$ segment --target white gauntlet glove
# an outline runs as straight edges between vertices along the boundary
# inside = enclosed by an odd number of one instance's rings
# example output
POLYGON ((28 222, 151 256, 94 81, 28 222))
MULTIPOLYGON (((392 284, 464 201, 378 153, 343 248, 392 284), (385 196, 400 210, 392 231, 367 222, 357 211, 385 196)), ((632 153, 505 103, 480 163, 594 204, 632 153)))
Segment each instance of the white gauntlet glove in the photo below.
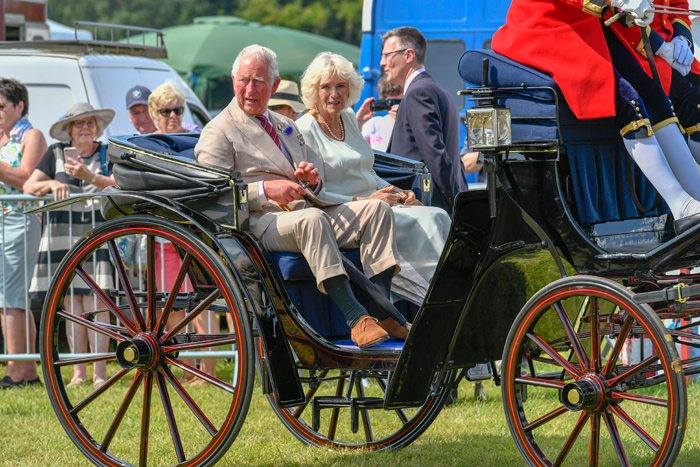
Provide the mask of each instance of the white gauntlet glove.
POLYGON ((693 54, 683 40, 675 40, 679 38, 675 38, 670 42, 666 42, 656 51, 655 55, 657 55, 667 62, 670 66, 684 76, 690 72, 690 69, 693 62, 693 54), (682 47, 686 47, 687 51, 683 50, 682 47), (675 58, 677 55, 681 60, 675 58), (682 46, 677 45, 682 42, 682 46))
POLYGON ((611 5, 616 8, 630 14, 634 18, 635 24, 641 27, 647 27, 653 20, 654 16, 652 2, 651 0, 611 0, 611 5))

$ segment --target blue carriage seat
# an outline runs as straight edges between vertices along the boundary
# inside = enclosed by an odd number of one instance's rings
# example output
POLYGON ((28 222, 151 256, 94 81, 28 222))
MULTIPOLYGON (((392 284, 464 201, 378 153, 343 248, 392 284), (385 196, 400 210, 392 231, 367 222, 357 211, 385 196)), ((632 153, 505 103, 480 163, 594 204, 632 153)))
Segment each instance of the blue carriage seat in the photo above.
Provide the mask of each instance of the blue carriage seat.
POLYGON ((628 172, 628 156, 613 118, 583 120, 577 119, 567 104, 554 80, 549 75, 518 63, 491 50, 471 50, 464 53, 458 66, 459 73, 466 82, 478 87, 482 84, 482 59, 489 59, 488 85, 495 87, 549 87, 555 89, 559 105, 559 128, 556 122, 557 111, 554 96, 548 91, 528 89, 514 93, 500 102, 512 110, 512 141, 529 141, 560 140, 567 152, 573 192, 579 223, 585 225, 662 215, 671 212, 663 201, 656 209, 643 213, 638 210, 628 186, 628 179, 631 174, 637 195, 643 206, 651 207, 657 192, 648 180, 634 164, 628 172))
MULTIPOLYGON (((328 296, 318 291, 314 277, 304 257, 300 254, 289 252, 268 252, 283 281, 286 290, 293 304, 315 331, 324 337, 333 339, 338 345, 354 345, 350 340, 343 340, 351 333, 343 314, 328 296)), ((194 161, 194 148, 199 138, 199 134, 153 134, 139 137, 133 141, 140 147, 150 151, 194 161)), ((409 169, 378 163, 374 167, 378 174, 394 185, 407 189, 414 188, 420 191, 420 183, 415 173, 409 169)), ((413 320, 419 308, 411 303, 403 301, 395 304, 409 321, 413 320)), ((359 249, 341 251, 345 256, 362 271, 359 249)), ((355 289, 358 299, 365 307, 369 307, 369 301, 355 289)), ((384 347, 396 347, 396 342, 387 342, 384 347)))

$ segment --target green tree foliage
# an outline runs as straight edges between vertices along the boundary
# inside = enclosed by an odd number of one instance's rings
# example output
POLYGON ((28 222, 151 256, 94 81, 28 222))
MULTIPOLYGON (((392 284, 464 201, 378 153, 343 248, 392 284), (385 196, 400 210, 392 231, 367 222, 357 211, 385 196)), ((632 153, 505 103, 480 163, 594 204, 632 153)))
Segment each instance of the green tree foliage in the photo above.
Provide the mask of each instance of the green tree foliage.
POLYGON ((170 0, 159 2, 148 0, 53 0, 48 2, 49 18, 64 24, 71 25, 77 20, 129 25, 161 29, 166 27, 191 23, 196 16, 225 15, 235 15, 252 21, 288 27, 330 37, 359 45, 361 36, 361 22, 362 0, 239 0, 235 1, 217 0, 170 0))

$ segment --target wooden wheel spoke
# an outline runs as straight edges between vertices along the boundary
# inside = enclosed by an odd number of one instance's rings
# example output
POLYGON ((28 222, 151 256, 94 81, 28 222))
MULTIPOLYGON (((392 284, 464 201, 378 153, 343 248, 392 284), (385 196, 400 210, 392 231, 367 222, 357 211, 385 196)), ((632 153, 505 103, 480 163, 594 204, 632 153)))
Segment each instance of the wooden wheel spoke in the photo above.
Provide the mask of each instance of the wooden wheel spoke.
POLYGON ((165 358, 166 363, 176 366, 214 385, 223 390, 233 394, 235 393, 235 387, 232 385, 221 380, 202 371, 179 360, 169 357, 165 358))
POLYGON ((602 371, 602 372, 606 378, 610 377, 616 365, 617 360, 620 354, 634 322, 634 320, 631 316, 627 316, 623 324, 619 335, 613 348, 606 364, 602 371))
POLYGON ((54 365, 58 367, 65 366, 69 366, 81 364, 91 363, 110 360, 116 359, 116 353, 100 353, 98 354, 92 354, 88 357, 80 357, 61 359, 54 362, 54 365))
POLYGON ((131 370, 122 369, 110 378, 99 388, 94 391, 84 399, 77 404, 74 405, 70 411, 71 415, 75 415, 88 405, 108 389, 115 383, 118 381, 131 370))
POLYGON ((57 311, 56 316, 75 323, 113 339, 119 342, 126 340, 124 336, 104 327, 100 322, 96 322, 90 321, 80 316, 64 311, 57 311))
POLYGON ((575 368, 548 344, 541 338, 536 334, 532 332, 528 332, 527 337, 531 339, 534 343, 555 361, 568 373, 574 378, 579 377, 581 373, 575 368))
POLYGON ((150 373, 146 373, 144 381, 144 386, 143 401, 141 423, 141 433, 139 451, 139 467, 147 467, 147 459, 150 424, 150 415, 153 383, 154 376, 150 373))
POLYGON ((600 444, 600 413, 596 412, 590 415, 590 436, 589 459, 589 467, 597 467, 598 465, 599 450, 600 444))
MULTIPOLYGON (((305 395, 305 402, 301 405, 296 408, 293 414, 294 417, 297 418, 301 417, 303 413, 318 390, 321 386, 321 383, 315 387, 310 388, 305 395)), ((329 372, 329 369, 325 369, 319 374, 319 378, 325 378, 329 372)))
POLYGON ((134 397, 143 378, 142 372, 137 372, 136 376, 133 381, 125 398, 122 403, 103 440, 100 446, 100 449, 103 453, 107 451, 111 442, 115 435, 134 397))
POLYGON ((156 282, 155 277, 156 277, 155 252, 155 239, 153 235, 148 235, 146 239, 147 251, 147 319, 148 323, 152 325, 151 329, 155 329, 156 303, 156 282))
POLYGON ((553 420, 569 410, 566 407, 562 406, 548 413, 528 424, 523 427, 524 431, 528 432, 532 431, 549 422, 553 420))
POLYGON ((668 401, 665 399, 655 397, 636 394, 626 392, 622 392, 614 391, 611 395, 613 399, 622 399, 657 406, 664 407, 668 407, 668 401))
POLYGON ((620 465, 624 467, 629 467, 629 461, 625 452, 623 444, 618 431, 613 417, 610 411, 605 410, 604 415, 604 419, 609 433, 611 438, 611 441, 616 452, 620 465))
POLYGON ((575 443, 587 420, 587 414, 581 413, 580 417, 566 441, 555 461, 552 466, 556 467, 561 466, 571 449, 575 443))
POLYGON ((589 361, 582 344, 564 308, 559 301, 553 304, 553 306, 561 322, 582 367, 586 367, 589 365, 589 361))
POLYGON ((208 296, 201 302, 176 325, 163 337, 163 341, 167 341, 177 334, 190 323, 205 310, 216 300, 221 296, 221 291, 217 289, 208 296))
POLYGON ((114 265, 119 277, 122 287, 124 291, 135 322, 137 323, 141 331, 146 331, 146 326, 140 311, 137 305, 137 301, 135 297, 129 280, 115 241, 112 239, 107 242, 108 248, 113 259, 114 265))
POLYGON ((611 387, 643 371, 647 368, 653 363, 660 359, 658 354, 654 354, 635 365, 625 372, 620 375, 608 380, 608 385, 611 387))
POLYGON ((218 432, 212 423, 201 410, 195 402, 189 395, 185 389, 177 379, 167 367, 159 369, 168 381, 192 412, 212 436, 215 436, 218 432))
POLYGON ((517 383, 535 386, 552 388, 559 389, 563 389, 566 383, 562 381, 546 379, 526 376, 515 377, 515 382, 517 383))
POLYGON ((184 462, 186 460, 184 449, 175 417, 172 406, 163 375, 160 372, 156 374, 156 379, 163 406, 177 458, 180 463, 184 462))
POLYGON ((184 257, 174 284, 170 292, 162 313, 155 327, 157 333, 161 333, 165 325, 172 310, 179 291, 186 276, 189 267, 193 259, 192 255, 190 253, 186 253, 185 257, 184 257))
POLYGON ((219 335, 209 335, 206 339, 194 342, 170 345, 166 345, 161 348, 164 353, 169 353, 175 351, 183 351, 217 346, 231 344, 238 344, 238 337, 234 334, 221 334, 219 335))
POLYGON ((139 332, 131 320, 129 320, 113 302, 111 299, 93 279, 80 267, 76 267, 75 270, 76 274, 84 281, 100 300, 102 300, 110 311, 116 315, 133 336, 139 332))
POLYGON ((656 453, 660 448, 660 445, 643 429, 619 406, 612 404, 609 409, 621 420, 643 441, 656 453))
MULTIPOLYGON (((340 408, 333 408, 332 411, 329 423, 329 427, 328 438, 334 441, 337 428, 338 421, 340 412, 340 408)), ((343 395, 345 384, 345 380, 344 376, 346 375, 346 371, 341 371, 339 376, 343 377, 338 380, 336 387, 336 397, 340 397, 343 395)))
POLYGON ((599 372, 601 367, 600 344, 599 319, 599 301, 597 297, 589 297, 589 302, 590 330, 591 334, 590 338, 591 350, 590 370, 595 372, 599 372))

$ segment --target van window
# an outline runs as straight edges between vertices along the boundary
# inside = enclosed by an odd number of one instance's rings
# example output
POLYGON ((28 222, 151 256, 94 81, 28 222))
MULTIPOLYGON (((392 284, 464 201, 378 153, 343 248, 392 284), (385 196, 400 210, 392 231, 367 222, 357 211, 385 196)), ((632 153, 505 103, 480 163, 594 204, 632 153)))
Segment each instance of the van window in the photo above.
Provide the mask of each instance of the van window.
POLYGON ((78 101, 71 88, 65 85, 55 84, 44 84, 24 83, 28 91, 29 99, 29 119, 34 127, 44 130, 44 136, 51 145, 51 139, 48 133, 50 126, 58 120, 72 104, 78 101))
POLYGON ((467 50, 463 40, 444 40, 427 40, 426 67, 431 76, 447 90, 454 100, 457 105, 458 109, 462 110, 465 105, 465 96, 457 96, 457 91, 464 89, 465 84, 458 73, 456 65, 464 52, 467 50))
POLYGON ((193 123, 203 129, 204 127, 211 119, 208 114, 205 110, 189 102, 187 104, 193 119, 193 123))

